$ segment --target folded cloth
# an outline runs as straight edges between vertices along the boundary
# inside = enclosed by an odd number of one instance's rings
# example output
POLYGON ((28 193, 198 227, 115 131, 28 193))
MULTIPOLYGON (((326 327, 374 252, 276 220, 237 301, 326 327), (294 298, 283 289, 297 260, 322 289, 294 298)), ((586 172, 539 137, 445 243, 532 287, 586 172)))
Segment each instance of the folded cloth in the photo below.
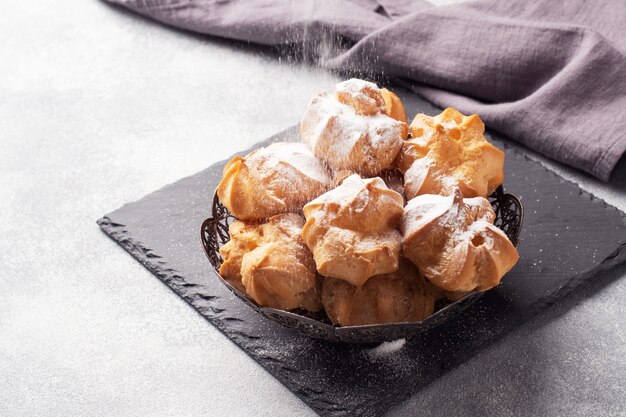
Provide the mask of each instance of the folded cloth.
POLYGON ((267 45, 298 45, 317 54, 321 66, 334 69, 383 74, 400 80, 428 100, 442 107, 453 106, 465 113, 478 113, 489 127, 549 157, 585 171, 603 180, 608 180, 613 169, 626 149, 626 2, 619 0, 596 2, 573 0, 562 2, 547 0, 512 1, 508 0, 487 0, 436 7, 420 0, 134 0, 108 0, 167 24, 201 33, 267 45))

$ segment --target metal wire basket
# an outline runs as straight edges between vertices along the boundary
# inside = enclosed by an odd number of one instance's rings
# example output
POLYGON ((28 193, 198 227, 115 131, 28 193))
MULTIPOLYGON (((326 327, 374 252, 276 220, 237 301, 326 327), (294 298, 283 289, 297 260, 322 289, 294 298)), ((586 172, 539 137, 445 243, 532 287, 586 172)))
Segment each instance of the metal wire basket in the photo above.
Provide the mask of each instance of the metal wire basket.
MULTIPOLYGON (((310 313, 303 310, 286 311, 260 306, 221 277, 219 269, 223 261, 218 249, 230 240, 228 226, 236 219, 221 203, 215 193, 212 204, 212 217, 204 220, 200 228, 201 239, 205 253, 215 270, 217 276, 224 285, 246 304, 260 314, 287 327, 295 330, 305 335, 334 342, 357 343, 378 343, 421 334, 441 324, 460 313, 478 299, 484 293, 475 291, 454 302, 439 301, 433 314, 421 322, 364 325, 354 326, 334 326, 324 313, 310 313)), ((495 225, 505 233, 513 244, 517 246, 523 220, 523 207, 518 198, 513 195, 505 193, 501 185, 489 198, 496 215, 495 225)))

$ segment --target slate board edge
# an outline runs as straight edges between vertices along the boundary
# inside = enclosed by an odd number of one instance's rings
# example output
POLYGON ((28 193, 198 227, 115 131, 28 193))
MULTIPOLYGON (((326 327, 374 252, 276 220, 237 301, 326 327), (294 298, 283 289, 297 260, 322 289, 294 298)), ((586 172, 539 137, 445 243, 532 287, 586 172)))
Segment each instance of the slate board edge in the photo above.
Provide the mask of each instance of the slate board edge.
MULTIPOLYGON (((262 363, 253 353, 246 350, 236 341, 241 338, 248 338, 249 336, 236 332, 224 325, 223 320, 213 314, 210 309, 198 304, 196 295, 183 285, 176 283, 181 278, 176 271, 153 261, 161 257, 149 249, 142 243, 130 237, 125 225, 112 222, 106 215, 96 221, 102 231, 118 244, 193 308, 207 320, 235 342, 244 352, 250 356, 291 391, 317 412, 326 411, 308 397, 296 384, 292 386, 287 385, 289 376, 279 372, 280 368, 275 368, 262 363)), ((536 304, 546 308, 555 303, 550 300, 560 299, 568 294, 590 276, 602 271, 607 271, 626 261, 626 243, 622 244, 596 267, 581 274, 574 275, 564 287, 538 300, 536 304)), ((617 211, 622 220, 626 221, 626 213, 611 205, 602 199, 584 190, 577 184, 564 178, 541 162, 532 158, 520 150, 518 146, 508 143, 504 146, 526 159, 530 163, 537 164, 561 182, 573 184, 579 193, 579 198, 587 198, 591 201, 596 200, 602 203, 605 209, 617 211)), ((295 127, 290 127, 266 140, 254 145, 247 150, 236 152, 232 155, 244 154, 264 143, 271 143, 277 138, 281 138, 295 127)), ((166 189, 180 181, 197 175, 197 173, 182 178, 155 191, 155 193, 166 189)), ((230 159, 230 157, 209 166, 206 170, 230 159)), ((198 239, 198 251, 202 249, 198 239)), ((530 309, 535 313, 539 308, 530 309)), ((210 273, 215 273, 210 267, 210 273)), ((500 335, 503 337, 509 332, 500 335)), ((126 205, 134 203, 129 201, 126 205)))
MULTIPOLYGON (((154 259, 160 259, 159 255, 146 248, 143 244, 128 236, 128 231, 124 225, 114 223, 106 216, 96 220, 102 231, 126 251, 171 290, 177 295, 190 305, 204 318, 225 334, 225 327, 221 325, 222 320, 215 316, 206 308, 196 303, 198 298, 192 297, 193 293, 184 289, 185 285, 175 283, 180 277, 175 270, 154 262, 154 259)), ((228 337, 233 338, 229 331, 228 337)), ((208 270, 213 273, 212 267, 208 270)), ((200 245, 199 250, 203 250, 200 245)))

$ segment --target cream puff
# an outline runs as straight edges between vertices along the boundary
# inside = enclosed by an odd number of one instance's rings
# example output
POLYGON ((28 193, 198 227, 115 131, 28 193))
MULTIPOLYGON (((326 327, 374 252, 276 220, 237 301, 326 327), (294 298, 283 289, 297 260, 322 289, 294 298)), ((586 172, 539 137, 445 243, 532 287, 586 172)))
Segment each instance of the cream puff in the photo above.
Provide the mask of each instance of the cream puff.
POLYGON ((223 260, 220 270, 220 275, 237 288, 242 289, 256 302, 262 306, 287 310, 301 308, 314 312, 321 310, 321 281, 317 275, 313 256, 302 240, 301 236, 304 219, 300 215, 289 213, 270 217, 266 223, 248 223, 241 221, 235 221, 229 226, 230 240, 220 250, 223 260))
POLYGON ((397 229, 399 220, 403 210, 403 199, 401 195, 387 187, 381 178, 364 179, 355 174, 345 179, 340 186, 320 196, 306 205, 303 210, 306 221, 302 232, 304 241, 313 253, 318 272, 323 276, 341 279, 358 286, 363 284, 372 276, 393 272, 397 270, 401 243, 401 236, 397 229))
POLYGON ((487 197, 504 181, 504 153, 487 141, 484 135, 484 125, 478 115, 465 116, 453 108, 448 108, 434 118, 419 113, 409 127, 411 139, 404 141, 396 163, 405 176, 405 195, 409 199, 422 194, 434 194, 449 195, 458 187, 465 197, 487 197))
POLYGON ((488 200, 482 197, 464 198, 457 188, 451 195, 445 196, 429 194, 416 197, 409 201, 405 208, 400 223, 400 229, 403 235, 402 250, 403 255, 415 264, 424 277, 437 287, 454 299, 474 290, 485 291, 498 285, 503 275, 513 268, 519 258, 517 251, 504 232, 493 225, 495 214, 488 200))
POLYGON ((328 190, 332 185, 331 177, 324 166, 303 143, 273 143, 265 148, 256 149, 244 157, 236 156, 227 163, 223 171, 223 177, 217 188, 217 193, 222 203, 234 216, 241 220, 261 220, 280 213, 291 212, 299 212, 304 204, 328 190))
POLYGON ((336 85, 334 94, 330 95, 322 93, 310 101, 300 126, 301 137, 310 147, 315 155, 324 161, 336 172, 347 171, 365 176, 375 176, 385 169, 391 168, 402 145, 403 139, 407 137, 408 127, 405 121, 397 120, 404 109, 400 110, 401 103, 397 97, 389 92, 383 94, 376 84, 356 79, 352 79, 336 85), (388 96, 389 104, 384 100, 388 96))
POLYGON ((343 280, 332 278, 326 278, 323 285, 322 296, 322 302, 327 315, 334 324, 344 326, 421 321, 432 314, 434 309, 435 298, 428 285, 415 267, 407 260, 401 259, 398 271, 372 277, 360 287, 355 286, 343 280))

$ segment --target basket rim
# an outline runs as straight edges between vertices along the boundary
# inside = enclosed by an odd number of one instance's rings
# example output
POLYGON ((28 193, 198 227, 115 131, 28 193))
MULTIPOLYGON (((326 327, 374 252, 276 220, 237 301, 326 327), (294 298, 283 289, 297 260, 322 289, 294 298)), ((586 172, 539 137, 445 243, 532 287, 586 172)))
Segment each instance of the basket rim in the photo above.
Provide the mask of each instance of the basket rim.
POLYGON ((338 333, 346 333, 358 330, 367 330, 386 329, 395 327, 399 328, 417 326, 433 321, 440 315, 445 313, 456 305, 461 304, 475 298, 482 296, 485 292, 475 291, 471 292, 438 310, 423 320, 410 322, 397 322, 373 324, 357 325, 346 326, 332 325, 310 317, 305 316, 289 310, 283 310, 270 307, 261 306, 224 279, 218 271, 214 271, 221 282, 238 297, 250 304, 256 309, 262 312, 272 313, 294 318, 300 321, 307 322, 316 326, 331 329, 338 333))

